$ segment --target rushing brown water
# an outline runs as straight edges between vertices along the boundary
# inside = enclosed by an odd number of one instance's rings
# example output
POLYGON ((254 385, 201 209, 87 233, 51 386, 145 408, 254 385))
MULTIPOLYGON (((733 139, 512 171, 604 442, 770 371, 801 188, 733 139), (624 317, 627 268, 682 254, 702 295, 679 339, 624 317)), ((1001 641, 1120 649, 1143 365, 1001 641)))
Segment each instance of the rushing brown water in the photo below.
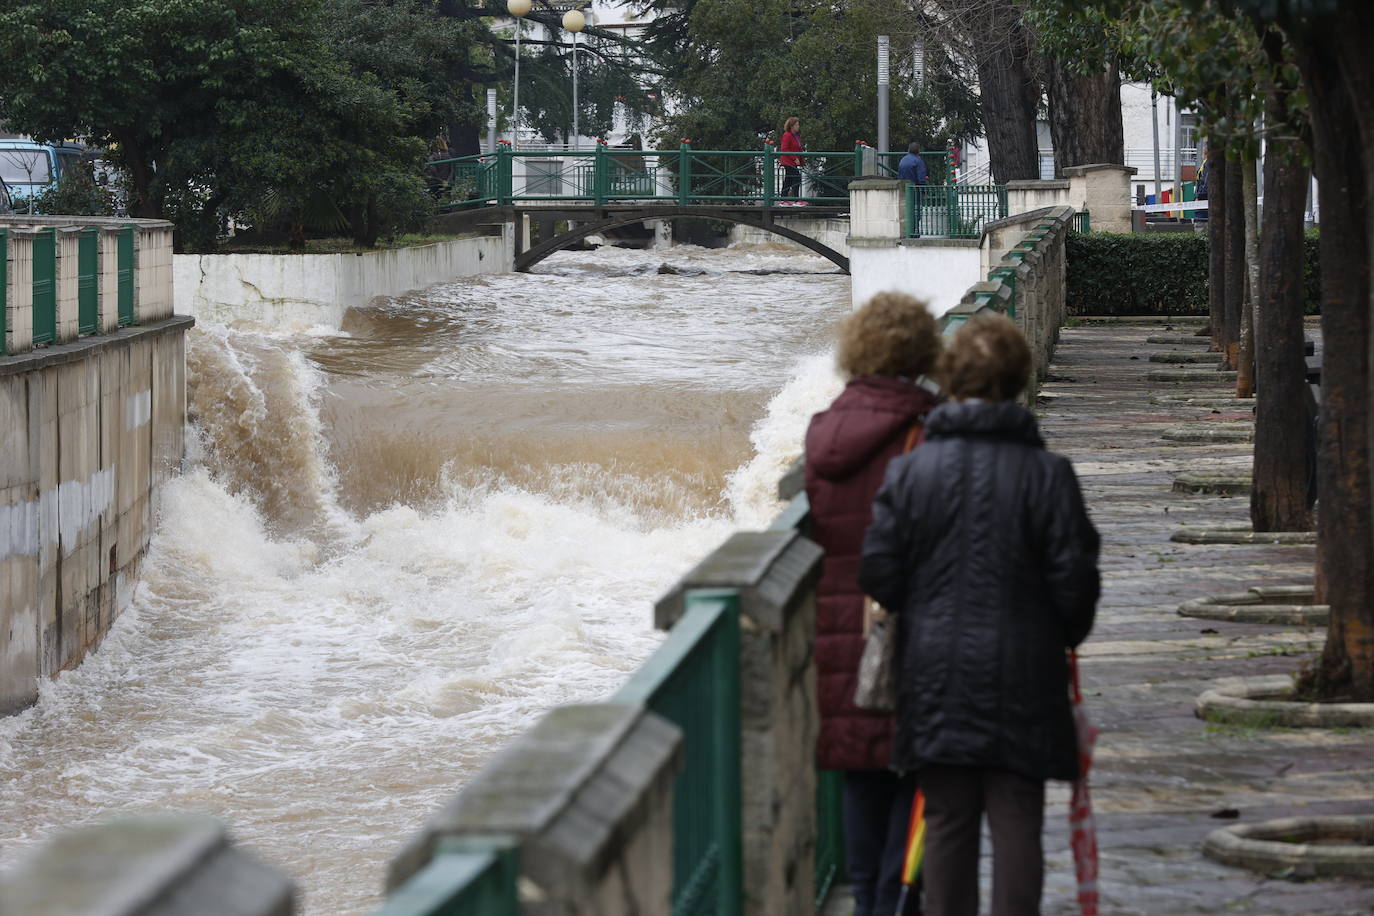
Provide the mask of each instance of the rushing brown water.
POLYGON ((376 906, 386 857, 494 751, 553 705, 604 697, 655 648, 651 601, 736 525, 759 525, 776 510, 770 494, 779 472, 797 453, 806 418, 838 390, 827 353, 834 322, 848 307, 848 280, 818 258, 772 250, 678 249, 665 252, 601 251, 556 255, 535 274, 476 277, 349 311, 340 328, 264 329, 246 321, 194 330, 188 356, 194 435, 188 469, 167 488, 160 524, 134 603, 93 658, 44 688, 37 707, 0 723, 0 862, 5 868, 60 827, 150 808, 207 811, 228 821, 237 838, 297 878, 309 914, 363 913, 376 906))

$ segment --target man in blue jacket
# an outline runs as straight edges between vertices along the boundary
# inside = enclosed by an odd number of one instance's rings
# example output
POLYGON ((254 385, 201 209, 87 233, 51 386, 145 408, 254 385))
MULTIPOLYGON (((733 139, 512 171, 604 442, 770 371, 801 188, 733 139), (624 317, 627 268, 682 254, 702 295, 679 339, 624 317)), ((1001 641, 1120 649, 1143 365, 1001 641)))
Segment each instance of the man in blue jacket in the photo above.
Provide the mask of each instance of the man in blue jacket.
POLYGON ((927 167, 919 154, 920 146, 919 142, 914 141, 909 144, 907 153, 900 161, 898 167, 898 177, 917 186, 915 205, 915 216, 916 224, 913 231, 916 236, 920 235, 919 226, 921 211, 923 203, 923 194, 919 187, 927 185, 927 167))

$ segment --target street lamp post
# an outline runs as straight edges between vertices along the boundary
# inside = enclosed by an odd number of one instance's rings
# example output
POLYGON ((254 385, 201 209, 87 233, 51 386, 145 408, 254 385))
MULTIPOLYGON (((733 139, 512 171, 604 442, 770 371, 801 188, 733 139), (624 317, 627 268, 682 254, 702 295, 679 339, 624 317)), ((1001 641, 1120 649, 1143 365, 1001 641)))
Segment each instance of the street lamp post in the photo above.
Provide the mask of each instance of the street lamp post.
POLYGON ((578 33, 582 31, 586 23, 584 14, 578 9, 574 8, 565 12, 562 18, 563 27, 573 33, 572 76, 573 92, 572 127, 574 150, 580 150, 579 131, 578 78, 578 61, 577 57, 578 39, 578 33))
POLYGON ((532 0, 507 0, 507 11, 516 19, 516 51, 514 73, 514 84, 512 114, 512 147, 518 150, 520 124, 519 87, 521 52, 521 41, 523 29, 523 18, 532 10, 532 0))

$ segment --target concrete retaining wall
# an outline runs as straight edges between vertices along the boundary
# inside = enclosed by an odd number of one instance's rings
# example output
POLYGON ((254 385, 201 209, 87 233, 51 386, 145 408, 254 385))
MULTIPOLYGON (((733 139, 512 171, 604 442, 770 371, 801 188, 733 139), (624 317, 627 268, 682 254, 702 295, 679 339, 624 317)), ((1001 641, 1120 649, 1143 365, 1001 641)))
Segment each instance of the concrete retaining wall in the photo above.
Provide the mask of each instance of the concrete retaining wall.
MULTIPOLYGON (((849 255, 848 245, 849 229, 849 219, 790 217, 776 219, 779 224, 816 240, 845 256, 849 255)), ((735 224, 730 228, 729 239, 731 244, 774 244, 804 252, 809 250, 799 244, 774 233, 750 226, 735 224)))
POLYGON ((193 322, 185 317, 168 319, 0 359, 0 569, 0 714, 12 713, 36 700, 39 680, 79 663, 98 643, 127 603, 150 537, 160 486, 181 462, 185 416, 184 332, 193 322))
POLYGON ((508 223, 502 234, 449 240, 425 245, 356 254, 238 254, 176 255, 173 260, 177 312, 217 323, 248 319, 272 326, 338 326, 346 309, 367 304, 375 296, 400 294, 456 278, 481 274, 511 272, 514 258, 514 228, 508 223))

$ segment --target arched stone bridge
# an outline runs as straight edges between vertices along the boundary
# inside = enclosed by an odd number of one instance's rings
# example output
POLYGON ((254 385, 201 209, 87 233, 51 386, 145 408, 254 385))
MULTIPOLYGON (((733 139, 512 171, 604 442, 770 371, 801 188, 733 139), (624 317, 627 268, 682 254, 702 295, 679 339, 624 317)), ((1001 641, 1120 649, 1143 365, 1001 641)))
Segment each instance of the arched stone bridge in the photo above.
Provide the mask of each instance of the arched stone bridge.
POLYGON ((621 205, 582 206, 518 206, 490 207, 464 213, 448 214, 441 218, 449 227, 514 222, 516 247, 514 270, 525 272, 550 255, 574 245, 591 235, 646 221, 688 219, 713 220, 749 226, 786 238, 829 260, 847 273, 850 259, 826 244, 788 225, 794 219, 848 218, 848 208, 837 206, 810 206, 805 209, 761 206, 755 203, 708 205, 685 205, 658 203, 628 203, 621 205), (527 248, 523 246, 523 226, 526 218, 546 224, 565 220, 571 228, 550 238, 541 240, 527 248))

